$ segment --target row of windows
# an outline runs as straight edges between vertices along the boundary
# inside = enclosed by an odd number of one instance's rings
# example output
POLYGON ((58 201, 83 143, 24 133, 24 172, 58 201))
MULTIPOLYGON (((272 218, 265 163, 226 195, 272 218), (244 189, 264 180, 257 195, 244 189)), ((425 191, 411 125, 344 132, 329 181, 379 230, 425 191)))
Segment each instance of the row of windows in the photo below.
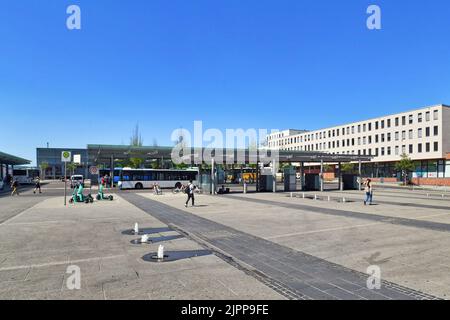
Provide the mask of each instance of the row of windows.
MULTIPOLYGON (((359 150, 355 151, 355 150, 343 152, 341 154, 352 154, 375 156, 383 156, 395 154, 396 155, 400 155, 404 153, 409 154, 415 153, 432 152, 439 152, 439 145, 438 141, 433 143, 418 143, 415 150, 413 144, 391 147, 392 146, 371 149, 371 148, 359 150)), ((288 150, 311 151, 320 151, 321 144, 314 145, 310 145, 303 147, 291 148, 288 150)), ((341 153, 337 152, 336 151, 336 155, 341 153)))
MULTIPOLYGON (((360 145, 372 144, 373 141, 372 136, 367 136, 349 139, 344 139, 340 141, 331 141, 327 143, 319 143, 320 148, 326 149, 328 144, 328 149, 336 148, 348 146, 355 146, 355 144, 360 145)), ((377 135, 379 134, 374 135, 374 142, 377 143, 391 142, 393 138, 395 141, 410 139, 414 139, 414 132, 412 129, 407 132, 406 130, 399 132, 400 131, 395 132, 393 137, 391 133, 383 134, 377 135)), ((428 127, 425 128, 425 136, 423 128, 417 129, 416 136, 419 140, 424 137, 431 137, 432 133, 434 137, 439 135, 439 127, 437 126, 432 127, 434 128, 428 127)), ((296 143, 295 137, 293 142, 296 143)), ((289 150, 293 150, 288 148, 287 148, 289 150)))
MULTIPOLYGON (((286 138, 279 141, 269 142, 269 146, 277 146, 289 144, 323 139, 335 137, 342 135, 347 135, 364 132, 372 131, 372 122, 360 125, 349 126, 339 129, 335 129, 309 134, 302 135, 302 136, 286 138)), ((395 127, 399 127, 400 125, 404 126, 408 124, 410 125, 414 123, 414 115, 412 114, 408 116, 395 117, 393 121, 390 119, 375 121, 373 124, 375 130, 390 128, 394 125, 395 127)), ((417 114, 417 123, 423 123, 423 113, 421 112, 417 114)), ((433 120, 439 120, 439 110, 433 110, 433 120)), ((425 121, 431 121, 431 112, 427 111, 425 114, 425 121)), ((278 135, 271 135, 268 140, 273 140, 281 137, 278 135)))

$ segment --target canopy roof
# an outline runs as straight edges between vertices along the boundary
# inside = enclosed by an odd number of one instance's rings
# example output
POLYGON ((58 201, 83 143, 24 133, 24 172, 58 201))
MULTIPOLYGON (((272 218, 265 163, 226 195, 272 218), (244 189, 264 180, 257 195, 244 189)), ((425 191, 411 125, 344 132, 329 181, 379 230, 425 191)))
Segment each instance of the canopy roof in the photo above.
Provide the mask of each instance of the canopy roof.
MULTIPOLYGON (((215 156, 217 162, 223 156, 223 163, 247 164, 251 163, 262 162, 267 158, 267 154, 270 158, 272 152, 278 153, 279 162, 305 162, 309 163, 332 162, 369 162, 374 157, 370 156, 335 154, 321 152, 301 151, 272 151, 264 149, 259 149, 258 152, 250 152, 249 149, 219 149, 197 148, 191 148, 191 153, 182 158, 184 161, 193 163, 203 154, 215 156)), ((171 159, 173 147, 146 146, 138 147, 123 145, 88 145, 89 162, 93 164, 104 163, 108 163, 112 161, 119 161, 135 157, 146 159, 171 159)))
POLYGON ((30 164, 31 162, 32 161, 28 160, 15 156, 11 155, 6 153, 0 152, 0 164, 15 165, 21 165, 30 164))

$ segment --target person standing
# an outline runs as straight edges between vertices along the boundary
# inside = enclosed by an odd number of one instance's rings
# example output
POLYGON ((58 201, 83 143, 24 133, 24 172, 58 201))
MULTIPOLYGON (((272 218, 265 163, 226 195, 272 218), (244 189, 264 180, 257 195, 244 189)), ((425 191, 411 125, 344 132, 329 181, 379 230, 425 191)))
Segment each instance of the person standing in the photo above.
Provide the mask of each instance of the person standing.
POLYGON ((18 179, 14 179, 11 185, 12 191, 11 196, 15 196, 13 195, 15 194, 19 196, 18 188, 19 184, 17 180, 18 179))
POLYGON ((370 206, 371 204, 372 206, 373 196, 373 188, 372 184, 371 179, 367 179, 364 185, 365 185, 365 189, 364 189, 366 196, 366 197, 364 201, 364 205, 367 205, 368 202, 370 206))
POLYGON ((35 194, 37 190, 39 190, 39 194, 43 193, 41 191, 41 186, 40 179, 38 176, 35 181, 35 188, 33 192, 35 194))
POLYGON ((194 195, 194 191, 195 187, 192 180, 191 179, 187 187, 186 188, 186 192, 188 196, 187 200, 185 204, 185 207, 188 207, 189 200, 192 199, 192 205, 194 208, 194 200, 195 202, 194 195))

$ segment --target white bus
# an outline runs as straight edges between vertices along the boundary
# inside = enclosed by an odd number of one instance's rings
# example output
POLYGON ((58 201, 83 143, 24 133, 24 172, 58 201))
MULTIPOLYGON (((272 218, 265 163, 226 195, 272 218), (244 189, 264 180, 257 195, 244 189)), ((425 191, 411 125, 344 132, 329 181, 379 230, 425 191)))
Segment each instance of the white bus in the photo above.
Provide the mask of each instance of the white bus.
POLYGON ((17 180, 20 184, 32 184, 34 178, 39 176, 39 170, 34 168, 23 168, 17 167, 19 168, 14 168, 13 173, 13 180, 17 180))
POLYGON ((156 183, 161 188, 181 188, 182 185, 187 185, 190 180, 197 182, 199 176, 199 172, 198 168, 194 168, 182 170, 172 169, 131 169, 125 168, 121 170, 118 185, 119 189, 137 189, 152 188, 156 183))

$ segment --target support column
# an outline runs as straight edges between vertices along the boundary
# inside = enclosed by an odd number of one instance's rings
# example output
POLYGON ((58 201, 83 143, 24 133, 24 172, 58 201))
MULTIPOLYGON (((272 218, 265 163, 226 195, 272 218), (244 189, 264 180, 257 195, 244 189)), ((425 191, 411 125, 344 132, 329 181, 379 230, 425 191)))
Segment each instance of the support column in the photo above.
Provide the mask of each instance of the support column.
POLYGON ((211 190, 211 194, 214 195, 215 195, 215 160, 213 156, 211 159, 211 190))
POLYGON ((323 192, 324 190, 324 186, 323 169, 323 160, 322 158, 320 165, 320 191, 323 192))
POLYGON ((304 191, 304 162, 301 162, 300 173, 300 182, 301 186, 300 189, 302 191, 304 191))
POLYGON ((341 162, 339 162, 338 165, 338 174, 339 190, 342 191, 343 191, 342 174, 341 167, 341 162))
POLYGON ((259 161, 257 161, 256 164, 256 192, 259 192, 259 172, 260 168, 259 165, 259 161))
POLYGON ((276 180, 277 168, 275 160, 272 160, 272 170, 273 184, 272 189, 273 187, 273 193, 276 193, 277 191, 277 182, 276 180))
POLYGON ((113 188, 114 184, 114 156, 111 156, 110 169, 110 188, 113 188))
POLYGON ((358 190, 361 190, 362 182, 362 165, 361 160, 359 160, 358 167, 358 190))

